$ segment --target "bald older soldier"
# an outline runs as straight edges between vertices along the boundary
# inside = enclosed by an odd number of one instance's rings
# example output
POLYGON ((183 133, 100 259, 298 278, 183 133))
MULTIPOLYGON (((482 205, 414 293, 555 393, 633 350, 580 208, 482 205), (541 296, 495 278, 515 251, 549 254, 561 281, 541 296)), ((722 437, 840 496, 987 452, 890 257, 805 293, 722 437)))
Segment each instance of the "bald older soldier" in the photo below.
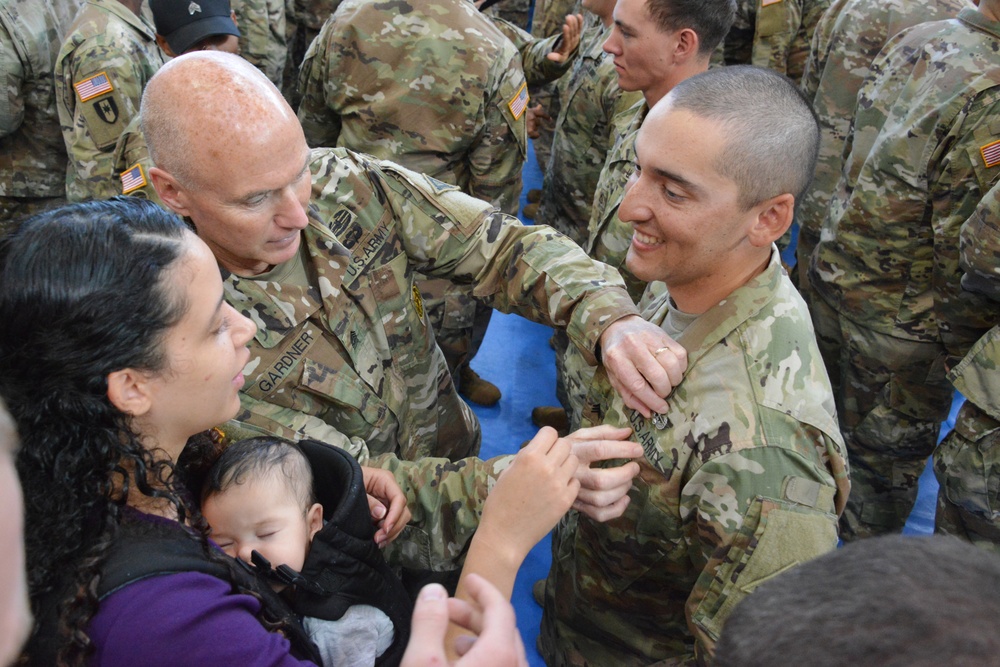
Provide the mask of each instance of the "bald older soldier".
MULTIPOLYGON (((459 560, 477 519, 495 463, 463 458, 478 453, 481 435, 477 420, 455 391, 442 356, 432 337, 413 278, 415 271, 473 284, 477 294, 501 308, 569 329, 571 339, 593 357, 601 353, 640 411, 666 409, 663 398, 684 370, 684 353, 662 331, 641 321, 614 272, 586 258, 570 241, 546 228, 527 228, 453 187, 395 165, 340 149, 309 149, 294 113, 271 83, 243 59, 219 52, 196 52, 172 60, 149 84, 142 106, 142 126, 156 167, 149 172, 162 202, 190 219, 223 268, 227 301, 258 324, 238 418, 245 427, 291 437, 310 436, 346 449, 363 461, 393 469, 408 495, 415 521, 434 524, 403 546, 410 563, 449 570, 448 559, 459 560)), ((580 503, 606 504, 607 495, 582 493, 580 503)), ((605 442, 594 447, 621 456, 623 446, 605 442)), ((627 487, 629 470, 610 486, 627 487)))
POLYGON ((596 377, 589 422, 631 427, 645 453, 624 516, 602 524, 572 511, 558 526, 553 541, 553 565, 547 580, 541 638, 543 653, 549 666, 707 663, 730 609, 768 577, 837 547, 837 514, 844 507, 849 486, 832 393, 805 305, 783 270, 775 243, 792 222, 795 199, 804 189, 815 159, 819 133, 810 108, 791 82, 771 71, 749 67, 726 67, 695 76, 677 85, 645 118, 636 143, 638 167, 619 211, 635 230, 626 264, 640 279, 664 281, 668 292, 650 303, 643 316, 680 342, 688 352, 689 368, 670 398, 668 411, 650 419, 629 408, 596 377))

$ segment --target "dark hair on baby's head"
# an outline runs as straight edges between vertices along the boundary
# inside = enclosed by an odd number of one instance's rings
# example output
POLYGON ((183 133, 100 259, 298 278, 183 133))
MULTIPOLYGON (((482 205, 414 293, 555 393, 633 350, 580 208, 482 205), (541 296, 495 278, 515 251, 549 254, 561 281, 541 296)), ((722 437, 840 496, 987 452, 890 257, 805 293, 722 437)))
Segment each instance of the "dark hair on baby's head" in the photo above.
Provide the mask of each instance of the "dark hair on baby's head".
POLYGON ((293 442, 273 436, 261 436, 237 441, 227 447, 216 461, 208 473, 202 489, 202 502, 215 494, 223 493, 229 488, 271 475, 281 474, 288 489, 292 491, 304 509, 312 505, 315 501, 312 470, 308 460, 300 448, 293 442))

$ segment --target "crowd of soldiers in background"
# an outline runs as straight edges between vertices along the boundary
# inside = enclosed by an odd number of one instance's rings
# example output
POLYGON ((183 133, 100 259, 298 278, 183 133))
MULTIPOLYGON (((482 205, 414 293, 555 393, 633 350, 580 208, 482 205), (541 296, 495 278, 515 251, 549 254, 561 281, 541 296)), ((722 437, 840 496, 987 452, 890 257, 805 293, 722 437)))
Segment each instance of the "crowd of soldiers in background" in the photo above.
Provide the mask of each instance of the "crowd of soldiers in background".
MULTIPOLYGON (((931 454, 940 485, 936 528, 1000 553, 1000 221, 1000 114, 1000 25, 989 14, 997 3, 960 0, 738 0, 736 21, 711 58, 712 67, 749 63, 781 72, 796 82, 813 106, 821 127, 820 157, 813 182, 797 209, 797 286, 808 303, 837 402, 838 421, 849 455, 853 490, 839 528, 845 540, 900 531, 913 505, 918 477, 931 454), (937 446, 939 428, 957 388, 967 398, 953 432, 937 446)), ((352 14, 365 0, 154 0, 1 0, 0 7, 0 65, 6 87, 0 102, 0 233, 9 233, 24 216, 70 201, 127 194, 157 199, 137 118, 144 86, 166 59, 197 48, 235 49, 269 78, 297 111, 310 146, 338 145, 392 160, 451 184, 516 215, 529 122, 545 182, 526 214, 572 238, 593 257, 621 271, 636 303, 658 290, 629 275, 624 263, 632 231, 616 211, 635 166, 635 137, 648 111, 666 92, 653 83, 622 80, 609 46, 616 0, 537 0, 502 0, 484 10, 493 26, 479 45, 493 56, 481 72, 462 68, 432 74, 460 88, 466 76, 489 81, 493 116, 473 123, 444 103, 440 86, 419 94, 422 60, 409 72, 379 70, 378 60, 351 53, 349 30, 371 37, 378 27, 351 25, 352 14), (211 40, 185 40, 185 16, 219 18, 211 40), (346 98, 369 85, 364 110, 346 98), (413 105, 407 121, 393 116, 394 106, 413 105), (407 94, 387 93, 401 80, 411 82, 407 94)), ((501 399, 498 391, 468 368, 489 320, 489 311, 465 288, 433 280, 422 284, 425 303, 461 394, 485 405, 501 399)), ((536 411, 535 421, 565 431, 579 428, 593 369, 563 333, 556 335, 560 407, 536 411)), ((412 0, 385 3, 389 12, 410 13, 412 0)))

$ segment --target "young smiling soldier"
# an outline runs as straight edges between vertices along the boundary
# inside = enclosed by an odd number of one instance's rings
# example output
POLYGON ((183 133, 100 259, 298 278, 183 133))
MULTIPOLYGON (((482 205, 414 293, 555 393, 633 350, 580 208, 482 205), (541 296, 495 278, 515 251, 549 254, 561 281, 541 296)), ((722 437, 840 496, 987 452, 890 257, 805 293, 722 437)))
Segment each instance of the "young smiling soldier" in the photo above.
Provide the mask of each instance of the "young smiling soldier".
POLYGON ((767 70, 742 66, 713 70, 680 83, 648 113, 637 138, 637 168, 618 213, 634 228, 626 264, 639 279, 664 281, 668 293, 651 300, 643 315, 687 348, 689 366, 668 400, 668 411, 648 419, 623 405, 599 372, 589 394, 585 421, 631 426, 645 453, 624 516, 601 525, 573 511, 557 527, 553 543, 553 565, 547 581, 540 645, 549 665, 591 665, 708 662, 728 611, 759 583, 777 572, 836 548, 838 515, 846 501, 849 482, 829 381, 820 357, 806 307, 783 270, 774 243, 791 223, 796 198, 806 186, 816 157, 818 132, 812 111, 790 81, 767 70))

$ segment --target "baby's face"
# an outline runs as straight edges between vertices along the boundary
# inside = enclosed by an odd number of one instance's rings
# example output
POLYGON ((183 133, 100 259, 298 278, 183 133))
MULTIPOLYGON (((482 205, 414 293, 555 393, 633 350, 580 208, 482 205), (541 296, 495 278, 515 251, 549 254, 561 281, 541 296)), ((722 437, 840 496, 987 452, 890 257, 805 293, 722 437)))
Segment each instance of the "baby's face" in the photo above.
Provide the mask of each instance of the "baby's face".
POLYGON ((312 538, 322 525, 322 507, 317 504, 305 509, 280 472, 253 479, 242 484, 234 485, 223 492, 212 495, 203 503, 202 512, 211 527, 210 537, 230 556, 251 562, 251 551, 256 550, 276 568, 280 565, 286 565, 296 571, 301 571, 312 538))

